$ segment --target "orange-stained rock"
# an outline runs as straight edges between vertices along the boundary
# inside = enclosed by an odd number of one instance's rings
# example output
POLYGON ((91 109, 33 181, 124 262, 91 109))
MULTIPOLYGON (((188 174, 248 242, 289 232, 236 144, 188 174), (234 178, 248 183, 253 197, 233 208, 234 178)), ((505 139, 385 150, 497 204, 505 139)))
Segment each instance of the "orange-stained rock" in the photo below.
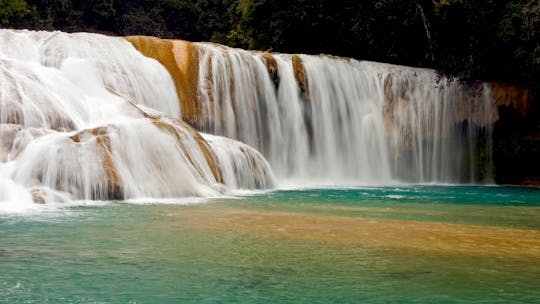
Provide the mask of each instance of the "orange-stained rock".
POLYGON ((492 97, 494 100, 497 107, 506 106, 514 109, 518 111, 523 117, 527 116, 529 112, 529 108, 533 98, 533 95, 531 91, 525 88, 520 87, 513 85, 497 83, 492 82, 486 84, 491 88, 492 97))
POLYGON ((167 69, 174 81, 181 104, 182 118, 193 125, 197 126, 201 126, 201 121, 199 105, 197 101, 198 92, 199 58, 198 49, 190 42, 179 40, 167 40, 154 37, 144 36, 129 36, 124 38, 130 42, 142 53, 146 56, 156 59, 167 69))
MULTIPOLYGON (((169 118, 170 122, 165 121, 159 118, 154 118, 151 118, 151 120, 154 125, 160 129, 172 135, 177 139, 177 143, 185 150, 187 150, 179 132, 178 127, 188 131, 196 140, 209 166, 216 181, 223 184, 223 178, 221 170, 216 158, 212 150, 209 145, 203 137, 194 129, 189 125, 184 122, 177 120, 173 120, 169 118)), ((194 168, 198 169, 198 167, 194 161, 190 157, 189 153, 185 153, 194 168)))
POLYGON ((465 93, 468 98, 464 99, 464 104, 462 107, 466 113, 469 100, 490 98, 490 109, 480 108, 475 110, 475 122, 479 125, 493 124, 500 120, 499 111, 499 107, 507 107, 514 110, 524 118, 528 116, 530 106, 533 101, 533 93, 528 89, 514 85, 492 82, 483 82, 477 81, 465 85, 465 93), (491 110, 491 121, 485 121, 485 110, 491 110), (486 92, 485 88, 488 88, 488 95, 484 96, 486 92))
POLYGON ((265 52, 261 55, 266 65, 270 78, 273 82, 276 89, 279 87, 280 79, 279 75, 277 62, 273 55, 269 53, 265 52))
POLYGON ((305 71, 305 70, 301 57, 297 55, 293 55, 292 58, 292 62, 294 73, 295 78, 298 83, 302 97, 307 101, 309 100, 309 86, 305 71))
MULTIPOLYGON (((525 117, 529 114, 529 109, 533 96, 530 90, 513 85, 503 84, 491 82, 487 82, 474 81, 476 82, 465 83, 458 87, 454 93, 455 102, 453 115, 451 118, 457 124, 470 120, 470 122, 478 126, 484 126, 496 123, 499 119, 499 107, 505 106, 513 109, 525 117)), ((396 120, 394 116, 397 113, 403 113, 414 97, 409 95, 413 92, 413 85, 398 75, 390 73, 386 77, 384 81, 384 95, 385 99, 384 110, 385 119, 387 127, 391 128, 396 120)))
POLYGON ((107 181, 106 190, 107 199, 113 199, 120 200, 124 199, 123 184, 117 169, 112 158, 110 138, 109 137, 107 127, 98 127, 96 128, 83 130, 71 136, 70 139, 76 143, 80 143, 89 138, 95 138, 98 149, 101 153, 101 157, 103 162, 103 166, 105 177, 107 181))
MULTIPOLYGON (((202 151, 216 181, 220 183, 223 183, 222 173, 216 158, 209 145, 199 132, 186 122, 169 117, 163 117, 159 112, 151 113, 141 107, 134 102, 119 94, 110 88, 107 88, 109 92, 122 98, 135 109, 144 117, 149 119, 156 127, 172 135, 177 139, 177 143, 186 150, 185 144, 182 140, 180 134, 181 131, 187 131, 197 142, 201 151, 202 151)), ((199 169, 192 159, 189 159, 194 168, 199 169)), ((72 136, 73 141, 77 139, 76 135, 72 136)), ((100 132, 98 127, 95 132, 100 132)), ((185 154, 189 158, 189 152, 185 154)))

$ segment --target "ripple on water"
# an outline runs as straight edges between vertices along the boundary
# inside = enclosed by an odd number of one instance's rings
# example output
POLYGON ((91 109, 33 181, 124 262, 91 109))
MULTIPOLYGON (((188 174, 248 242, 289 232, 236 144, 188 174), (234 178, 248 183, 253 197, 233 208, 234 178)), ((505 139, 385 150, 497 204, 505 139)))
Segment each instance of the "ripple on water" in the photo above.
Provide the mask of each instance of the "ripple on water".
MULTIPOLYGON (((230 199, 219 199, 196 204, 142 204, 130 202, 60 208, 54 212, 44 212, 42 216, 0 216, 0 298, 10 303, 127 303, 229 302, 242 303, 272 302, 287 303, 533 303, 540 295, 536 288, 540 283, 540 240, 538 220, 540 213, 538 206, 522 203, 532 199, 529 192, 514 205, 442 203, 432 204, 407 198, 418 196, 419 190, 404 192, 361 188, 363 189, 282 191, 230 199), (400 199, 380 198, 389 195, 406 196, 400 199)), ((425 192, 444 193, 443 189, 429 189, 425 192)), ((447 191, 459 192, 455 187, 447 191)))

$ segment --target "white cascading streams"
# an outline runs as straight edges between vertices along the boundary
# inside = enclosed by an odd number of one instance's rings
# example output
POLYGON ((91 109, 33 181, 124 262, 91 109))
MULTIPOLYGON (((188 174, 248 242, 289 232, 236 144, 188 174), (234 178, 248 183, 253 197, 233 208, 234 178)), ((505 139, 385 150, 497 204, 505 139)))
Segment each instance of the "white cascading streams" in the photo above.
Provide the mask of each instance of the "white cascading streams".
POLYGON ((482 86, 473 89, 439 76, 432 70, 413 68, 324 56, 299 55, 305 79, 302 89, 297 78, 298 69, 293 69, 293 55, 271 54, 277 65, 277 78, 271 74, 266 64, 268 54, 233 49, 206 43, 197 43, 200 54, 199 92, 205 131, 240 140, 254 147, 263 153, 280 179, 291 179, 310 184, 388 184, 398 182, 484 182, 490 179, 491 136, 489 126, 493 121, 491 116, 495 109, 488 89, 482 86), (478 161, 478 155, 485 155, 483 160, 478 161))
POLYGON ((225 184, 234 189, 242 188, 253 189, 269 189, 274 187, 274 177, 269 165, 263 156, 258 152, 247 145, 237 141, 222 137, 208 134, 203 134, 203 136, 210 145, 217 157, 218 162, 223 171, 223 179, 225 184))
MULTIPOLYGON (((179 103, 172 79, 163 67, 154 60, 143 56, 129 43, 120 38, 84 33, 74 34, 43 32, 0 30, 0 209, 34 203, 64 202, 82 199, 117 199, 198 196, 216 196, 224 191, 218 172, 225 176, 235 175, 227 170, 239 161, 229 164, 226 157, 215 157, 199 134, 179 120, 180 114, 179 103)), ((272 184, 272 175, 263 158, 253 158, 258 153, 247 146, 246 161, 261 162, 256 164, 266 175, 260 177, 258 187, 272 184)), ((229 184, 223 179, 228 188, 251 188, 242 176, 229 184)), ((220 150, 228 139, 216 139, 220 150)), ((231 146, 239 145, 231 140, 231 146)))
POLYGON ((112 89, 133 100, 150 107, 176 117, 180 117, 180 111, 175 91, 170 89, 174 85, 170 76, 163 72, 163 68, 156 60, 149 60, 132 47, 128 42, 121 38, 108 37, 96 34, 82 33, 67 34, 62 32, 43 32, 2 30, 0 36, 3 47, 0 47, 0 56, 14 60, 19 60, 28 63, 32 62, 42 66, 60 69, 67 60, 83 60, 97 69, 100 78, 105 86, 112 89))

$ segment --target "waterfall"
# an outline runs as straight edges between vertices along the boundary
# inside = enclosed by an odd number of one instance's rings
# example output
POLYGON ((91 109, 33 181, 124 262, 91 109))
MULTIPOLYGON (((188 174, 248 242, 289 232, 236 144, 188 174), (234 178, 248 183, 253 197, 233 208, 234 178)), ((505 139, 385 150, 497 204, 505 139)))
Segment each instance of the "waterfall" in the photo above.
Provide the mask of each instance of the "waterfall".
POLYGON ((488 87, 481 84, 464 84, 439 76, 434 70, 414 68, 325 56, 273 54, 240 50, 207 43, 195 43, 199 50, 199 66, 198 93, 201 111, 200 128, 207 132, 236 139, 256 148, 267 158, 280 180, 297 180, 310 184, 389 184, 399 182, 427 183, 431 182, 460 183, 491 182, 491 126, 495 120, 496 107, 488 87))
POLYGON ((74 200, 112 200, 220 195, 233 189, 273 188, 276 183, 296 182, 309 185, 385 185, 403 182, 422 183, 467 183, 490 182, 492 176, 491 127, 498 118, 497 103, 489 86, 481 83, 462 83, 438 75, 432 70, 406 67, 327 56, 292 55, 245 51, 208 43, 166 42, 156 49, 152 46, 161 40, 132 37, 130 41, 153 53, 158 61, 144 56, 126 39, 94 34, 0 30, 0 202, 25 203, 70 202, 74 200))
MULTIPOLYGON (((24 62, 26 67, 46 67, 58 69, 66 68, 75 61, 84 61, 95 68, 103 84, 140 103, 174 116, 179 118, 180 114, 179 105, 172 80, 159 63, 154 60, 149 60, 143 56, 122 38, 114 38, 96 34, 82 33, 67 34, 62 32, 43 32, 0 30, 0 57, 12 61, 24 62)), ((73 70, 76 75, 84 72, 73 70)), ((33 85, 32 79, 29 79, 29 86, 33 85)))
POLYGON ((181 120, 180 104, 173 81, 163 66, 154 60, 143 56, 128 42, 121 38, 82 33, 43 32, 0 30, 0 212, 3 206, 39 203, 68 202, 75 200, 118 200, 136 198, 154 198, 196 196, 215 196, 234 188, 260 188, 273 185, 273 175, 264 158, 250 147, 229 139, 215 137, 207 142, 202 135, 181 120), (256 170, 256 176, 250 178, 250 170, 256 170))

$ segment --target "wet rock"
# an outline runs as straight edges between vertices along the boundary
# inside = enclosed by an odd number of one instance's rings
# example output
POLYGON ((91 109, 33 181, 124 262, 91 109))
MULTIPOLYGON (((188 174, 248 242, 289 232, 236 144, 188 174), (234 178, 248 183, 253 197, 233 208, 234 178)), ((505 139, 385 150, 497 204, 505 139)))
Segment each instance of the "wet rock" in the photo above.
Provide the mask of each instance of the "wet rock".
POLYGON ((39 204, 45 204, 46 200, 45 199, 45 194, 41 189, 37 188, 34 188, 30 190, 34 203, 39 204))
POLYGON ((309 101, 310 97, 309 96, 309 86, 305 71, 305 70, 301 57, 297 55, 293 55, 292 58, 292 62, 294 73, 295 78, 299 86, 301 95, 302 97, 305 101, 309 101))
MULTIPOLYGON (((154 125, 160 129, 172 135, 176 138, 178 145, 186 149, 184 141, 182 139, 182 131, 186 132, 196 140, 199 147, 203 153, 206 160, 216 181, 223 184, 223 178, 221 170, 216 158, 208 143, 206 141, 196 130, 184 122, 176 120, 169 119, 166 121, 159 118, 152 118, 151 120, 154 125)), ((197 168, 197 165, 187 152, 186 155, 193 167, 197 168)))
POLYGON ((154 37, 144 36, 129 36, 124 38, 130 42, 142 53, 146 56, 156 59, 167 69, 174 81, 179 99, 181 104, 182 119, 197 127, 203 125, 199 103, 197 102, 198 96, 199 54, 197 47, 190 42, 179 40, 167 40, 154 37))
POLYGON ((261 55, 266 65, 270 78, 273 82, 276 89, 279 87, 280 79, 279 75, 277 62, 275 58, 274 58, 272 54, 266 52, 261 55))
MULTIPOLYGON (((105 192, 106 197, 94 197, 91 199, 124 200, 124 194, 122 181, 115 165, 112 157, 110 140, 107 127, 98 127, 96 128, 84 130, 73 135, 69 138, 76 143, 83 143, 90 140, 94 140, 101 155, 102 164, 106 182, 105 188, 105 192)), ((100 193, 97 189, 92 193, 100 193)))

